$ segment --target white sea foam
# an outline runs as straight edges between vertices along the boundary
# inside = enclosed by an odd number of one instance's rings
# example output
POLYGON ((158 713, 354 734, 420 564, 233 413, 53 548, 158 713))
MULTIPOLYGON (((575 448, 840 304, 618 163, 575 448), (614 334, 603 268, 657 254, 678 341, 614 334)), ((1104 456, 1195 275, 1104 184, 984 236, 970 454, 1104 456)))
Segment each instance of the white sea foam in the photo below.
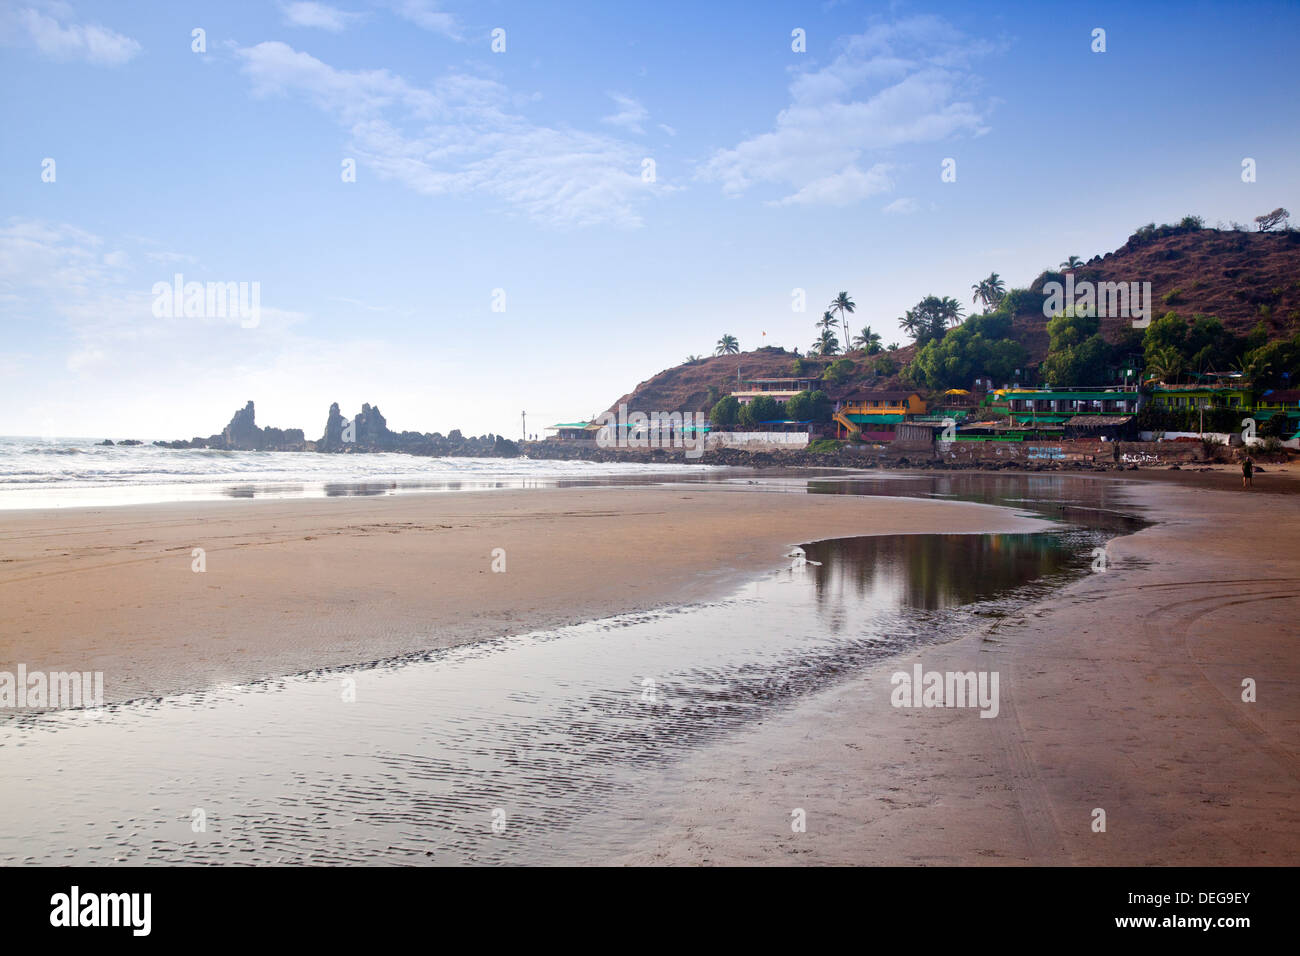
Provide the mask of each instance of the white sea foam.
POLYGON ((533 460, 525 458, 435 458, 393 453, 369 454, 329 454, 281 452, 240 452, 194 449, 175 450, 146 444, 135 446, 102 446, 89 439, 56 439, 0 437, 0 509, 94 506, 221 499, 232 497, 281 498, 538 487, 591 479, 630 479, 662 473, 679 474, 714 470, 714 466, 533 460))

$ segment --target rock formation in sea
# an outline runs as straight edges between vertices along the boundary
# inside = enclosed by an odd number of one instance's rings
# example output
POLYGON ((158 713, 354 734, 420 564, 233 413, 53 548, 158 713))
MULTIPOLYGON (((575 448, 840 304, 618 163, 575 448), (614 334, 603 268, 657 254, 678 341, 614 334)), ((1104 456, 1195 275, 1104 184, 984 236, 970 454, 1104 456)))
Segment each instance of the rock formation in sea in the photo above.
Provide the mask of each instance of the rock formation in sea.
POLYGON ((226 450, 303 451, 342 453, 396 452, 430 456, 493 457, 516 457, 521 453, 516 443, 492 434, 476 437, 464 437, 459 430, 453 430, 445 437, 441 433, 393 432, 378 407, 365 403, 352 419, 345 419, 337 402, 330 405, 323 436, 317 441, 306 441, 302 429, 259 428, 256 424, 254 403, 250 400, 242 409, 238 410, 221 434, 184 440, 153 442, 158 446, 176 449, 199 448, 226 450))
POLYGON ((245 450, 303 451, 309 449, 302 429, 259 428, 256 424, 254 402, 250 400, 244 407, 236 412, 227 426, 221 433, 204 438, 196 437, 188 441, 154 442, 157 446, 177 449, 190 448, 206 448, 224 450, 245 450))

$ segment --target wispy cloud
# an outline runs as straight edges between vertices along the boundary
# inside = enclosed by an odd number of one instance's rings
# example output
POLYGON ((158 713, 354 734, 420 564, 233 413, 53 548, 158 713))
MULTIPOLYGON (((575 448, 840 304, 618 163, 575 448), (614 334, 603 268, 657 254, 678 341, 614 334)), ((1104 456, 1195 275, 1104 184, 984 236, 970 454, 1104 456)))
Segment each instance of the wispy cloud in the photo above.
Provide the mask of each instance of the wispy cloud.
POLYGON ((338 34, 348 28, 351 24, 364 18, 364 14, 346 11, 329 5, 308 0, 300 0, 283 5, 284 20, 288 25, 319 29, 338 34))
POLYGON ((29 45, 48 58, 64 61, 81 61, 100 66, 116 66, 127 62, 137 55, 143 47, 135 40, 104 26, 74 21, 71 9, 65 4, 47 4, 38 6, 21 6, 10 4, 0 7, 0 42, 9 45, 29 45))
POLYGON ((702 179, 720 182, 727 194, 740 194, 757 184, 776 184, 791 191, 776 202, 788 204, 849 204, 890 189, 889 166, 878 155, 894 147, 942 140, 955 135, 985 133, 987 109, 973 102, 978 80, 969 70, 971 59, 993 51, 994 45, 967 37, 939 17, 921 16, 881 25, 841 41, 842 52, 826 67, 797 74, 790 86, 790 104, 777 115, 773 129, 716 153, 696 171, 702 179))
POLYGON ((896 215, 909 215, 917 211, 918 205, 914 199, 907 197, 901 197, 885 205, 882 210, 885 214, 896 215))
POLYGON ((611 92, 609 96, 614 101, 618 108, 618 112, 603 118, 603 122, 620 127, 636 134, 643 134, 644 130, 642 124, 649 118, 649 113, 642 104, 633 98, 623 94, 611 92))
POLYGON ((557 226, 580 226, 607 223, 629 226, 640 225, 639 205, 665 185, 644 183, 640 174, 643 151, 628 142, 600 134, 536 124, 512 111, 517 100, 500 82, 462 74, 446 74, 429 88, 418 87, 387 70, 342 71, 281 42, 266 42, 236 51, 257 95, 300 95, 339 123, 350 138, 349 147, 366 167, 428 196, 493 196, 541 222, 557 226))
POLYGON ((454 39, 461 39, 461 34, 455 17, 451 14, 439 10, 437 0, 380 0, 380 4, 398 16, 425 30, 447 36, 454 39))

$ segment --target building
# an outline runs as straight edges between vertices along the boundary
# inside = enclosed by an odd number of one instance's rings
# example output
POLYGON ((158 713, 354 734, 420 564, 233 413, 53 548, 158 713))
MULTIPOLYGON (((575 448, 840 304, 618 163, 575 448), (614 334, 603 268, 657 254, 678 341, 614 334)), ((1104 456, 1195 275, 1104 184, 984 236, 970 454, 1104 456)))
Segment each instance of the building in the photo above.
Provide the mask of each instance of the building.
POLYGON ((756 398, 762 396, 770 397, 778 402, 785 402, 802 392, 814 390, 818 385, 817 380, 810 378, 771 378, 746 380, 741 383, 741 388, 732 391, 731 395, 743 405, 748 404, 756 398))
POLYGON ((847 438, 853 432, 860 432, 861 439, 869 441, 893 441, 897 426, 914 416, 925 415, 926 403, 918 392, 903 390, 857 390, 841 396, 836 403, 833 416, 837 438, 847 438))
POLYGON ((575 423, 561 423, 549 426, 544 430, 555 432, 553 438, 561 440, 580 440, 585 439, 594 440, 599 426, 591 422, 579 422, 575 423))
POLYGON ((1114 441, 1131 441, 1137 439, 1138 433, 1136 417, 1132 415, 1075 415, 1064 424, 1064 436, 1066 440, 1076 439, 1114 441))
POLYGON ((1076 415, 1100 416, 1117 416, 1130 415, 1137 412, 1142 399, 1137 390, 1095 389, 1001 389, 991 393, 990 405, 1004 405, 1013 421, 1020 424, 1064 424, 1076 415))
POLYGON ((1228 409, 1248 411, 1253 407, 1253 391, 1248 382, 1231 385, 1194 384, 1190 385, 1168 385, 1161 382, 1149 385, 1152 405, 1165 410, 1210 409, 1228 409))
POLYGON ((1258 424, 1262 425, 1277 414, 1285 414, 1288 420, 1287 437, 1293 436, 1300 427, 1300 389, 1275 390, 1271 389, 1264 392, 1257 400, 1255 406, 1255 415, 1258 424))

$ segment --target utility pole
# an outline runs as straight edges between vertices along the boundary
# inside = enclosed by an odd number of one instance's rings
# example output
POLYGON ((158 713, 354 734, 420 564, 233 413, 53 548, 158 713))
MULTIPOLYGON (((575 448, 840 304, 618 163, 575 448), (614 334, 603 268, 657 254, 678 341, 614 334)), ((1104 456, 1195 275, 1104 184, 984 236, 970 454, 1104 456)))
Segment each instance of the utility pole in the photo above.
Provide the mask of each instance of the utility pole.
POLYGON ((521 424, 523 431, 523 440, 527 441, 526 418, 526 411, 521 411, 521 424))

